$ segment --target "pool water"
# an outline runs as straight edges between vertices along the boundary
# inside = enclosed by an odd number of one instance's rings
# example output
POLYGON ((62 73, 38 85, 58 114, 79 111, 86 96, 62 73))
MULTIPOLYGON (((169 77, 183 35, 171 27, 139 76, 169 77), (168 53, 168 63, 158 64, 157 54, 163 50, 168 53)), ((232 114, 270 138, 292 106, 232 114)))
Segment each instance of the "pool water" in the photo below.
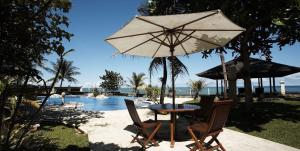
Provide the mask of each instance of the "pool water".
MULTIPOLYGON (((66 96, 64 100, 65 104, 74 104, 79 103, 77 104, 82 104, 82 106, 79 105, 78 109, 81 109, 87 111, 101 111, 120 110, 127 109, 125 103, 124 99, 134 99, 134 97, 114 96, 110 96, 107 98, 101 99, 95 98, 91 98, 84 96, 66 96)), ((61 98, 49 98, 47 101, 47 105, 59 105, 62 103, 61 98)), ((39 97, 39 99, 43 99, 43 97, 39 97)))

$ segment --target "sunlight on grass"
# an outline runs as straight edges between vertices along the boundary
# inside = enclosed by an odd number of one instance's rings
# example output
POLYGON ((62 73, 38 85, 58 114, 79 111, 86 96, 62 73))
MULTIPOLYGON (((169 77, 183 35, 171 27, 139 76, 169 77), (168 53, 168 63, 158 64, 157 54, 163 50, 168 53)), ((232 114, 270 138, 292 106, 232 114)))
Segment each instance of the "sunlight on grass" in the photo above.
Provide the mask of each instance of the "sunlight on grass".
POLYGON ((86 134, 80 134, 73 128, 61 125, 45 125, 47 126, 42 126, 40 130, 33 134, 41 136, 50 140, 57 146, 60 151, 62 149, 67 150, 79 150, 77 149, 86 150, 90 150, 88 149, 89 145, 88 138, 86 134))

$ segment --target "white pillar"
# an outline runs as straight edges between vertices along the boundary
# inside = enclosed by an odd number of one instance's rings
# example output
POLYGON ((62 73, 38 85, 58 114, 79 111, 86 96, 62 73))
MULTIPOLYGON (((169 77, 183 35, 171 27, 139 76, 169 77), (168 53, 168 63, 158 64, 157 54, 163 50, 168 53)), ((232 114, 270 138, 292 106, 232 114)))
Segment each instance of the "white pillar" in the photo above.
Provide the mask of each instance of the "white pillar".
POLYGON ((279 93, 283 96, 285 96, 286 92, 285 87, 285 82, 284 81, 280 81, 281 91, 280 92, 282 93, 279 93))
POLYGON ((208 95, 210 95, 210 91, 208 86, 207 90, 208 88, 208 95))

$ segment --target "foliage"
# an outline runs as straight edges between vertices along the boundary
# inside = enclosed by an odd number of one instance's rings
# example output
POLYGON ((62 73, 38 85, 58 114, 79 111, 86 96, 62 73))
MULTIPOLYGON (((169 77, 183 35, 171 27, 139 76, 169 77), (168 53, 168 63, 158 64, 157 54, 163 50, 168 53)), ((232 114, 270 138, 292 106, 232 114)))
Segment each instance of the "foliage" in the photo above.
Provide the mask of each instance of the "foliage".
MULTIPOLYGON (((163 100, 165 93, 167 77, 167 71, 166 66, 167 68, 167 61, 165 60, 168 60, 169 66, 170 69, 172 65, 172 61, 171 57, 168 57, 167 59, 163 57, 157 57, 159 58, 154 58, 151 62, 149 68, 150 77, 152 77, 154 70, 158 71, 160 67, 162 67, 164 72, 163 71, 163 76, 161 79, 162 84, 161 89, 161 95, 160 100, 163 100)), ((186 66, 176 57, 174 57, 174 76, 176 79, 179 75, 183 75, 188 74, 188 71, 186 66)), ((163 101, 161 101, 161 104, 163 104, 163 101)))
MULTIPOLYGON (((62 87, 62 85, 63 81, 67 80, 69 82, 77 82, 77 80, 73 77, 80 74, 81 73, 77 71, 78 69, 78 68, 73 66, 73 61, 71 61, 63 60, 62 62, 60 71, 58 76, 58 80, 60 80, 60 87, 62 87)), ((47 70, 51 73, 55 75, 58 71, 60 63, 60 59, 57 59, 56 63, 52 62, 51 64, 52 64, 53 69, 48 68, 47 70)), ((53 81, 54 78, 52 78, 48 81, 53 81)))
MULTIPOLYGON (((71 7, 71 3, 67 0, 55 0, 43 1, 28 0, 24 1, 0 1, 0 16, 1 24, 0 33, 1 37, 0 46, 0 81, 4 83, 4 89, 1 94, 0 99, 0 150, 18 150, 23 141, 24 136, 27 134, 31 126, 37 118, 39 112, 45 104, 47 99, 50 95, 50 91, 46 88, 46 80, 43 79, 40 71, 39 70, 44 67, 45 59, 46 55, 54 53, 58 55, 61 61, 63 61, 64 57, 69 51, 64 49, 63 42, 69 41, 72 35, 65 30, 69 24, 68 18, 65 15, 71 7), (46 96, 39 108, 34 113, 27 117, 28 114, 22 114, 22 102, 30 84, 39 85, 42 83, 42 88, 44 88, 46 96), (11 114, 8 116, 3 116, 8 108, 11 114)), ((50 89, 53 88, 58 76, 57 73, 53 81, 50 85, 50 89)))
POLYGON ((199 92, 205 87, 205 81, 203 80, 196 80, 194 81, 190 80, 189 85, 192 90, 192 91, 194 94, 194 99, 195 99, 199 96, 199 92))
POLYGON ((61 125, 57 125, 43 124, 39 129, 39 130, 33 133, 28 137, 26 142, 23 147, 28 149, 29 150, 66 150, 64 151, 73 150, 79 150, 86 151, 90 150, 89 147, 89 143, 87 135, 83 134, 78 134, 78 132, 73 128, 67 126, 61 125))
POLYGON ((97 97, 100 93, 98 89, 96 88, 94 88, 92 92, 94 97, 97 97))
POLYGON ((133 90, 136 95, 137 97, 139 93, 138 89, 145 85, 144 81, 145 79, 145 74, 143 73, 136 74, 134 71, 131 78, 132 79, 128 78, 129 85, 127 86, 131 86, 129 87, 133 88, 133 90))
MULTIPOLYGON (((186 73, 188 76, 188 70, 186 66, 176 57, 174 57, 174 76, 177 77, 181 75, 185 75, 186 73)), ((159 57, 157 57, 152 60, 148 69, 151 76, 153 75, 154 70, 158 71, 163 65, 163 58, 159 57)), ((172 61, 171 57, 168 57, 167 59, 169 64, 169 65, 170 70, 172 65, 172 61)))
POLYGON ((145 88, 146 96, 151 100, 155 102, 159 101, 156 99, 158 98, 160 93, 160 89, 157 87, 153 87, 149 86, 145 88))
POLYGON ((101 80, 104 80, 100 83, 100 87, 104 89, 105 92, 116 91, 121 87, 119 86, 122 86, 124 82, 123 77, 120 75, 121 74, 113 71, 105 70, 105 74, 101 76, 99 76, 101 80))
MULTIPOLYGON (((247 101, 252 101, 251 90, 251 82, 249 72, 249 56, 252 54, 260 54, 264 56, 268 59, 271 59, 271 49, 274 43, 281 47, 288 44, 291 45, 300 40, 300 0, 277 0, 273 1, 263 0, 226 0, 222 1, 210 0, 179 0, 175 1, 171 0, 150 0, 139 9, 139 11, 146 15, 161 15, 162 13, 167 14, 190 13, 197 12, 220 9, 227 17, 235 23, 247 29, 247 30, 235 38, 228 44, 224 48, 216 49, 216 52, 226 52, 225 49, 233 50, 233 55, 240 55, 244 64, 243 71, 246 96, 247 101)), ((214 50, 209 50, 203 53, 205 58, 214 50)))

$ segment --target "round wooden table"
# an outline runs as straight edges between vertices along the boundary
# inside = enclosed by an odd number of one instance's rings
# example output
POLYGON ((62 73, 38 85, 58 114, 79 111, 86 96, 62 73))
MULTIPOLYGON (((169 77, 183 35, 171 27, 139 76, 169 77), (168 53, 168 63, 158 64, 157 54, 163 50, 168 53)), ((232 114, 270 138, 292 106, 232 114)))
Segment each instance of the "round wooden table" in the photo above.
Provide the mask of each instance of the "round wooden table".
POLYGON ((173 148, 174 146, 174 134, 176 130, 176 114, 179 112, 192 112, 198 109, 200 109, 200 106, 187 104, 153 104, 155 105, 150 105, 148 108, 153 111, 155 112, 155 120, 157 120, 157 113, 162 112, 166 112, 171 114, 170 125, 170 143, 171 141, 170 147, 173 148))

